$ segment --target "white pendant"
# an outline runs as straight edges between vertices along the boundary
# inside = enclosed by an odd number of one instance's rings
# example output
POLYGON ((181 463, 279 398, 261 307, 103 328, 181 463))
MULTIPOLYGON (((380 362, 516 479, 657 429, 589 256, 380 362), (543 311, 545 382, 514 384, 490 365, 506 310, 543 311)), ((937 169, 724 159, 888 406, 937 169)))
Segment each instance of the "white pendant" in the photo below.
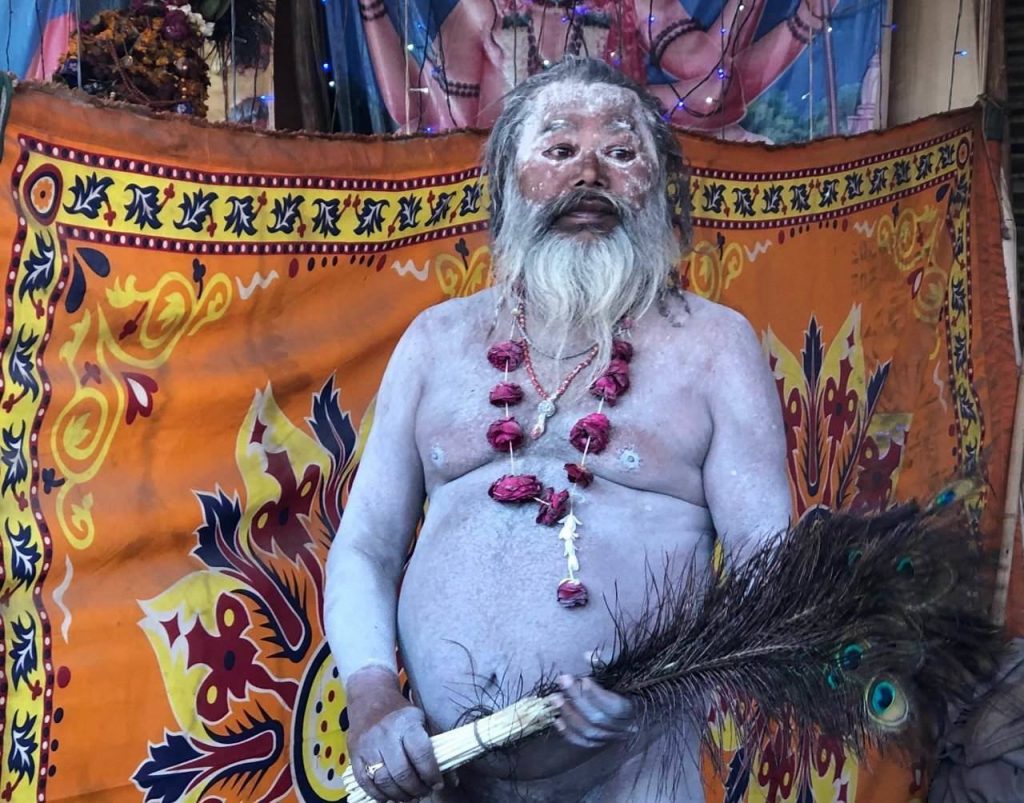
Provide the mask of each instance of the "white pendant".
POLYGON ((546 431, 546 420, 555 414, 557 408, 553 399, 547 398, 540 401, 537 406, 538 416, 536 421, 530 432, 531 437, 535 440, 541 437, 546 431))

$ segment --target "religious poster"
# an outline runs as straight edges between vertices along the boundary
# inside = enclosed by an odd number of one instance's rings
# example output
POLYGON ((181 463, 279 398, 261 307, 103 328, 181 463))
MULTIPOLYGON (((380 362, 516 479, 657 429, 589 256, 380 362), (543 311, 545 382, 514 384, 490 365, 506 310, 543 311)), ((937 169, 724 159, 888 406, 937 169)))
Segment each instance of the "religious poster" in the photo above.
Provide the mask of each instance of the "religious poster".
MULTIPOLYGON (((67 50, 67 43, 76 25, 76 0, 0 0, 0 70, 8 71, 24 79, 43 80, 50 78, 67 50)), ((96 0, 77 0, 79 6, 89 10, 96 0)))
POLYGON ((882 78, 882 43, 888 0, 587 0, 573 4, 507 0, 499 4, 471 0, 345 0, 325 6, 332 60, 323 65, 338 88, 338 100, 358 130, 435 132, 458 127, 488 127, 495 119, 506 91, 565 55, 602 57, 658 96, 672 124, 726 139, 784 143, 837 134, 853 134, 879 127, 882 78))

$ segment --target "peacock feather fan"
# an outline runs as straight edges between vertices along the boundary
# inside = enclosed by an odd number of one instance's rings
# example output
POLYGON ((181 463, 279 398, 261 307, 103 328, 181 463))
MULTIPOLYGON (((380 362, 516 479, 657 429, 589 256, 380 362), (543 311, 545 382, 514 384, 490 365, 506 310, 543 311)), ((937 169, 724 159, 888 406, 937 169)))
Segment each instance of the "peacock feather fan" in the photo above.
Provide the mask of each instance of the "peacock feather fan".
POLYGON ((994 672, 1001 650, 1000 634, 986 616, 987 596, 980 590, 990 574, 975 534, 962 514, 966 485, 939 493, 924 509, 912 502, 871 517, 844 513, 809 515, 741 560, 726 560, 725 569, 710 581, 696 572, 651 578, 646 614, 628 621, 616 613, 617 635, 612 659, 593 665, 593 677, 606 688, 635 697, 646 724, 671 726, 669 734, 701 733, 713 756, 720 758, 708 720, 709 702, 717 699, 734 723, 748 762, 756 756, 769 738, 788 737, 804 773, 817 735, 833 738, 860 757, 871 748, 916 756, 929 753, 952 705, 967 702, 974 688, 994 672))

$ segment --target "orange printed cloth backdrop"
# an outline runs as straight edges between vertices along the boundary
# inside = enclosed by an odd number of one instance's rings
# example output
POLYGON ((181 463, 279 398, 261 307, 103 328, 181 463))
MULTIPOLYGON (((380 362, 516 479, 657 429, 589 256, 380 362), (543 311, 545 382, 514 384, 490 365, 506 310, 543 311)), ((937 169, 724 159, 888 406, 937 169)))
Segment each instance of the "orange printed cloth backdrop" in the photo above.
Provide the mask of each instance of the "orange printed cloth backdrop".
MULTIPOLYGON (((100 108, 24 85, 15 92, 0 165, 0 243, 7 257, 0 370, 0 504, 2 637, 0 799, 17 803, 78 798, 160 801, 341 801, 347 720, 344 696, 324 636, 321 609, 325 559, 372 416, 373 395, 389 353, 409 320, 428 304, 478 291, 488 279, 486 189, 479 172, 480 133, 386 141, 260 135, 100 108)), ((876 135, 776 150, 688 138, 697 252, 680 268, 691 290, 741 309, 761 334, 785 412, 794 508, 799 514, 816 505, 872 510, 930 490, 983 455, 993 486, 974 509, 988 535, 997 540, 1006 478, 1015 370, 995 203, 977 113, 965 111, 876 135)), ((869 771, 828 743, 818 746, 811 794, 794 786, 791 756, 776 745, 750 775, 707 781, 711 801, 863 801, 893 803, 923 798, 921 768, 873 762, 869 771)))

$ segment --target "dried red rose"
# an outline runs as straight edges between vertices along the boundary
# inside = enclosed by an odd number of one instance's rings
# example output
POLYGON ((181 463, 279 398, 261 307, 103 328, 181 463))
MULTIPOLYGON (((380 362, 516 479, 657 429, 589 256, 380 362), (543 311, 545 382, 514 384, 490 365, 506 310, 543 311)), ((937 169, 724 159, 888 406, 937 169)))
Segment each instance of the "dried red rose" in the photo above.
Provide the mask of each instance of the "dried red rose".
POLYGON ((522 444, 524 436, 522 428, 514 417, 500 419, 492 423, 487 430, 486 437, 491 446, 498 451, 507 451, 510 447, 517 448, 522 444))
POLYGON ((523 391, 520 385, 515 383, 501 382, 492 389, 489 396, 490 403, 497 406, 514 405, 520 402, 523 398, 523 391))
POLYGON ((580 451, 597 454, 603 451, 608 445, 611 427, 609 419, 603 413, 592 413, 578 420, 573 426, 570 432, 569 439, 572 445, 580 451), (589 440, 589 449, 587 445, 589 440))
POLYGON ((590 390, 593 395, 604 400, 610 405, 614 406, 617 400, 619 391, 614 379, 605 375, 601 375, 591 386, 590 390))
POLYGON ((170 41, 177 42, 183 41, 188 38, 192 33, 192 29, 188 18, 182 10, 178 9, 172 9, 165 14, 161 31, 164 38, 170 41))
POLYGON ((536 523, 548 526, 554 526, 558 524, 568 511, 569 494, 567 490, 557 491, 549 487, 544 490, 540 497, 540 510, 536 518, 536 523))
POLYGON ((525 350, 520 342, 510 340, 493 345, 487 352, 487 358, 491 365, 502 371, 514 371, 524 362, 525 350))
POLYGON ((628 341, 616 339, 612 341, 612 347, 611 356, 616 359, 620 359, 626 362, 630 362, 633 356, 633 345, 628 341))
POLYGON ((575 463, 566 463, 564 467, 567 473, 568 481, 576 485, 581 488, 585 488, 589 486, 593 480, 593 473, 588 469, 575 463))
POLYGON ((535 475, 503 475, 490 486, 488 493, 491 498, 501 503, 519 503, 529 501, 537 497, 542 492, 542 485, 535 475))
POLYGON ((611 360, 604 372, 591 386, 590 390, 593 395, 603 399, 610 405, 614 405, 620 395, 626 392, 630 388, 629 369, 628 363, 624 360, 616 358, 611 360))
POLYGON ((586 605, 588 601, 588 593, 586 588, 580 581, 576 580, 565 579, 559 585, 557 591, 557 600, 560 605, 566 608, 582 607, 586 605))

